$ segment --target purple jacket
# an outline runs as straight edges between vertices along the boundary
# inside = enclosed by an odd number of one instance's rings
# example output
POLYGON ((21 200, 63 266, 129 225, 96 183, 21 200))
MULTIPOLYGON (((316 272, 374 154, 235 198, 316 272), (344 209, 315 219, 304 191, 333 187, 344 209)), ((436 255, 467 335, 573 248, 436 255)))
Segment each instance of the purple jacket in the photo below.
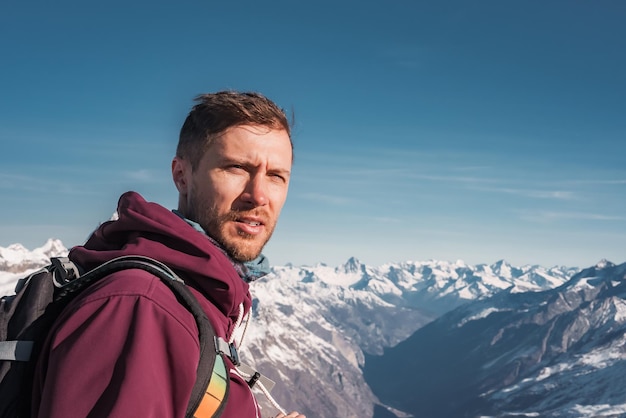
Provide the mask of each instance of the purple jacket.
MULTIPOLYGON (((199 354, 198 332, 194 318, 175 298, 169 289, 151 274, 137 270, 124 270, 110 275, 89 288, 70 303, 56 322, 45 344, 36 370, 33 400, 33 416, 53 418, 82 417, 144 417, 183 418, 195 380, 199 354)), ((246 314, 251 308, 251 298, 247 284, 238 275, 229 259, 203 235, 175 214, 159 205, 147 202, 137 193, 129 192, 121 196, 118 208, 119 220, 103 223, 92 235, 84 246, 75 247, 70 252, 70 259, 87 270, 111 259, 124 255, 141 255, 154 258, 168 265, 188 284, 212 323, 217 334, 228 341, 234 329, 241 304, 246 314)), ((223 418, 244 418, 260 416, 257 404, 245 381, 234 372, 232 363, 227 360, 226 364, 230 374, 230 392, 223 418)))

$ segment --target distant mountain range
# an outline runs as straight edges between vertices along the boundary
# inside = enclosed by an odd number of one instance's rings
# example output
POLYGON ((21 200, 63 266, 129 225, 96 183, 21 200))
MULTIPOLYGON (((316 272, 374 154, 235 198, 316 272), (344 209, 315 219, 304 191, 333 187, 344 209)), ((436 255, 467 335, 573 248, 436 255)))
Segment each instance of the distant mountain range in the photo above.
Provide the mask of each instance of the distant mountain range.
POLYGON ((68 251, 59 239, 50 239, 42 246, 30 251, 20 244, 13 244, 5 248, 0 246, 0 272, 11 273, 22 273, 28 270, 40 268, 48 263, 50 257, 62 256, 67 254, 68 251))
POLYGON ((622 417, 626 416, 626 392, 623 385, 626 367, 626 263, 619 266, 604 261, 579 273, 557 288, 539 292, 513 293, 507 290, 493 296, 461 306, 421 328, 410 337, 393 348, 386 348, 383 356, 365 356, 365 378, 382 402, 418 417, 476 417, 483 416, 506 417, 622 417))
MULTIPOLYGON (((243 360, 278 382, 272 394, 287 410, 296 409, 310 417, 443 417, 560 416, 575 417, 617 416, 626 410, 626 392, 620 394, 626 317, 624 285, 626 266, 603 261, 584 271, 569 267, 513 266, 502 260, 490 265, 468 265, 462 262, 427 261, 398 263, 372 267, 352 258, 340 266, 279 266, 250 287, 254 298, 252 322, 246 334, 242 349, 243 360)), ((11 273, 0 273, 0 285, 6 288, 18 277, 20 251, 26 268, 33 269, 45 264, 44 250, 23 251, 21 246, 0 248, 0 266, 9 266, 11 273)), ((55 239, 43 246, 64 253, 55 239)))
POLYGON ((50 263, 48 258, 68 255, 68 251, 61 241, 56 239, 49 239, 44 245, 33 250, 29 250, 20 244, 13 244, 7 247, 0 247, 0 295, 4 295, 12 293, 15 286, 15 281, 29 273, 37 270, 50 263))

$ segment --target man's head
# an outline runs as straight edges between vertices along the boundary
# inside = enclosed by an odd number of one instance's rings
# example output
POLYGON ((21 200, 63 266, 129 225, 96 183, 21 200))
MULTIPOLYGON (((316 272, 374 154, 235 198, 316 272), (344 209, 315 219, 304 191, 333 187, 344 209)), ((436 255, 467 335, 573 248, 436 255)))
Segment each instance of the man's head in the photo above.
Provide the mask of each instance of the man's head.
POLYGON ((273 232, 288 191, 293 156, 289 123, 283 110, 267 98, 257 93, 229 92, 201 95, 196 98, 197 103, 190 112, 181 129, 176 155, 172 163, 172 175, 179 193, 178 210, 186 217, 200 224, 209 235, 221 244, 232 257, 239 261, 248 261, 257 257, 273 232))

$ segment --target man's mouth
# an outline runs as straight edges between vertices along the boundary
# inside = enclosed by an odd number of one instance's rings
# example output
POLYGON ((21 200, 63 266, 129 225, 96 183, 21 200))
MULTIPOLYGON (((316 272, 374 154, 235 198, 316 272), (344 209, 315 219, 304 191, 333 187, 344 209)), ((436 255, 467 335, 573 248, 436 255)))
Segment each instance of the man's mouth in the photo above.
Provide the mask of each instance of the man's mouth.
POLYGON ((234 220, 238 226, 237 228, 239 232, 248 235, 252 235, 252 236, 260 234, 264 229, 265 223, 261 219, 239 218, 234 220))

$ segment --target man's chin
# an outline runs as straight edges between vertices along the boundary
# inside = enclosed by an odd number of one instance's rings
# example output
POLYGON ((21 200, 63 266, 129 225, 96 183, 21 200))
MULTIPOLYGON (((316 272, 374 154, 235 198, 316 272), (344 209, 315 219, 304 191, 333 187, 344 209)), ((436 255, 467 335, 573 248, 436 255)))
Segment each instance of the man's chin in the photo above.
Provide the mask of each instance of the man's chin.
POLYGON ((236 261, 241 262, 245 262, 253 260, 257 258, 261 253, 263 246, 255 242, 251 242, 245 239, 241 238, 233 242, 225 242, 224 248, 231 258, 236 261))
POLYGON ((227 250, 227 252, 231 258, 235 261, 243 263, 246 262, 251 261, 257 258, 261 253, 261 251, 258 251, 253 253, 247 252, 242 252, 238 250, 232 251, 227 250))

